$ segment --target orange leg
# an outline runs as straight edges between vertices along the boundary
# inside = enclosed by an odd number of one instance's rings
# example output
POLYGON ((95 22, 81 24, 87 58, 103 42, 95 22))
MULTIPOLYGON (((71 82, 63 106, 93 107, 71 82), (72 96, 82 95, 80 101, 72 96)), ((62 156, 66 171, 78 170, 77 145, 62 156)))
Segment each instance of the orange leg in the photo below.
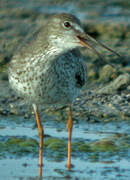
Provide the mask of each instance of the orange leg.
POLYGON ((40 120, 40 116, 39 115, 37 106, 34 104, 33 105, 33 106, 35 114, 37 124, 39 136, 40 141, 39 144, 39 176, 42 177, 42 173, 43 159, 43 141, 44 131, 40 120))
POLYGON ((68 116, 67 126, 68 134, 68 154, 67 167, 69 171, 71 167, 71 144, 72 130, 73 123, 72 118, 71 105, 69 105, 68 109, 69 107, 68 116))

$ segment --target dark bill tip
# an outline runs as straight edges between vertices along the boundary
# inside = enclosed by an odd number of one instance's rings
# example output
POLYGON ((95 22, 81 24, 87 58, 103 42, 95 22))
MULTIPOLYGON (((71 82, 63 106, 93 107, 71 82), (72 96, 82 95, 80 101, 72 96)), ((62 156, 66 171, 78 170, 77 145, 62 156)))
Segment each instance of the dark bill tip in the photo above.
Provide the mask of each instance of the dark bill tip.
MULTIPOLYGON (((101 55, 102 54, 98 53, 98 51, 90 44, 93 43, 97 44, 111 52, 115 54, 119 57, 121 57, 121 55, 113 50, 102 43, 96 40, 90 36, 86 34, 83 34, 83 37, 79 35, 77 35, 77 36, 80 41, 79 43, 84 47, 85 47, 89 49, 95 53, 99 58, 102 62, 106 63, 106 62, 101 55)), ((107 62, 109 64, 113 67, 114 67, 114 65, 110 63, 107 62)))

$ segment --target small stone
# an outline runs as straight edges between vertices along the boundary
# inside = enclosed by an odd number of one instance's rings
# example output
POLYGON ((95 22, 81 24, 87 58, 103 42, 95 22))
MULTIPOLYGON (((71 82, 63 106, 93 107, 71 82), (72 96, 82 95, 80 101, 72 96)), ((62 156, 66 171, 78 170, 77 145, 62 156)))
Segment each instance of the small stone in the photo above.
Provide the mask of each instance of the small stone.
POLYGON ((117 76, 117 74, 115 68, 114 68, 111 66, 107 64, 107 65, 104 66, 100 71, 100 75, 99 76, 101 81, 106 82, 108 82, 116 78, 117 76))
POLYGON ((123 74, 117 77, 116 79, 106 86, 102 88, 98 91, 98 93, 105 94, 111 94, 117 91, 120 91, 126 89, 128 85, 129 87, 130 83, 130 76, 127 72, 126 74, 123 74))

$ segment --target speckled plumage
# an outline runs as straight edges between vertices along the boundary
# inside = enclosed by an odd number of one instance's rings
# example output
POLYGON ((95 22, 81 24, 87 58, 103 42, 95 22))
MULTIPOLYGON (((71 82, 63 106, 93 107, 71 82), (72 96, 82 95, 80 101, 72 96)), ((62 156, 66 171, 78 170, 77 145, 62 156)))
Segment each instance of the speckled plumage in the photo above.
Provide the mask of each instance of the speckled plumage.
POLYGON ((85 83, 86 79, 86 66, 83 62, 83 58, 78 49, 76 48, 80 47, 79 42, 75 36, 75 33, 80 32, 82 34, 83 30, 78 19, 73 16, 69 14, 59 14, 51 17, 46 25, 43 29, 38 35, 35 40, 28 44, 15 55, 12 59, 9 66, 9 80, 11 87, 15 90, 17 94, 23 97, 31 103, 40 104, 69 104, 73 102, 79 93, 80 90, 85 83), (62 27, 62 22, 69 21, 73 24, 75 31, 70 32, 62 27))
POLYGON ((11 86, 20 96, 24 97, 26 101, 32 104, 36 119, 38 129, 39 137, 39 175, 41 180, 42 175, 43 157, 43 144, 44 132, 40 118, 38 110, 38 105, 40 104, 44 105, 61 104, 68 104, 68 117, 67 124, 68 136, 68 140, 67 167, 69 171, 71 167, 71 142, 73 122, 72 117, 71 104, 76 98, 80 90, 86 82, 86 66, 83 62, 83 58, 78 49, 80 47, 85 47, 91 50, 101 58, 100 54, 96 50, 93 46, 94 44, 98 44, 109 51, 114 52, 114 51, 94 39, 84 32, 79 20, 74 16, 70 14, 60 13, 62 14, 53 15, 49 19, 47 23, 35 39, 30 43, 25 45, 19 52, 15 54, 9 65, 9 81, 11 86))

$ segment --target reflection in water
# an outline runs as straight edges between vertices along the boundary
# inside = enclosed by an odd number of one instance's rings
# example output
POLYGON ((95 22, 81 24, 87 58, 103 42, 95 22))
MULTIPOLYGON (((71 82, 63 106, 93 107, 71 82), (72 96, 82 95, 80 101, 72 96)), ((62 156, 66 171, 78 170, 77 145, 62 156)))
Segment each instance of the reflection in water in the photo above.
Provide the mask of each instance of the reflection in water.
MULTIPOLYGON (((100 180, 110 176, 115 180, 119 174, 125 178, 130 177, 130 172, 129 159, 126 154, 121 153, 121 157, 117 152, 114 156, 110 156, 110 159, 105 159, 100 156, 101 159, 94 161, 95 156, 91 158, 84 154, 82 158, 79 152, 79 158, 75 157, 72 157, 73 165, 74 163, 73 171, 68 172, 66 169, 66 157, 57 163, 56 159, 50 158, 50 159, 44 156, 44 167, 38 166, 37 158, 33 158, 28 155, 20 158, 20 155, 16 158, 10 154, 13 158, 11 159, 7 156, 5 160, 1 155, 0 164, 0 179, 18 180, 20 178, 25 180, 32 179, 37 179, 37 175, 40 179, 54 179, 59 178, 70 177, 70 179, 78 178, 82 179, 84 178, 100 180), (111 171, 111 175, 106 174, 111 171), (24 164, 28 164, 25 167, 24 164)), ((73 130, 74 139, 72 140, 77 141, 81 140, 85 141, 89 139, 89 141, 95 141, 100 140, 103 138, 107 138, 118 132, 119 133, 129 133, 130 131, 128 124, 125 121, 120 123, 110 123, 104 124, 100 123, 84 124, 80 123, 80 125, 74 124, 74 132, 73 130), (123 128, 119 128, 120 125, 123 128)), ((33 129, 33 124, 26 124, 22 123, 19 125, 14 123, 10 123, 4 119, 4 122, 1 119, 0 126, 4 128, 0 128, 0 137, 5 139, 11 136, 24 136, 33 138, 38 140, 38 136, 37 129, 33 129)), ((49 125, 45 123, 44 126, 46 130, 45 134, 50 136, 57 137, 61 139, 67 139, 67 132, 65 128, 61 129, 61 131, 57 131, 56 125, 50 123, 49 125)), ((63 126, 64 128, 64 123, 63 126)))
MULTIPOLYGON (((66 160, 61 162, 57 162, 51 161, 44 159, 45 164, 46 164, 43 169, 43 173, 41 177, 37 178, 38 177, 38 173, 37 158, 29 158, 25 157, 27 158, 13 159, 0 160, 0 179, 4 180, 8 179, 9 180, 16 180, 21 179, 25 180, 42 179, 67 179, 64 177, 70 177, 70 179, 94 179, 98 180, 110 178, 113 179, 129 179, 130 175, 130 164, 129 160, 112 161, 111 163, 95 162, 84 161, 79 158, 72 158, 73 162, 75 165, 73 169, 73 171, 67 171, 66 168, 65 163, 66 165, 66 160), (25 161, 26 162, 30 162, 25 167, 24 165, 25 161), (119 173, 121 178, 119 178, 119 173)), ((39 174, 42 170, 42 167, 39 167, 39 174)))
POLYGON ((42 166, 39 165, 39 174, 40 180, 42 179, 42 166))

